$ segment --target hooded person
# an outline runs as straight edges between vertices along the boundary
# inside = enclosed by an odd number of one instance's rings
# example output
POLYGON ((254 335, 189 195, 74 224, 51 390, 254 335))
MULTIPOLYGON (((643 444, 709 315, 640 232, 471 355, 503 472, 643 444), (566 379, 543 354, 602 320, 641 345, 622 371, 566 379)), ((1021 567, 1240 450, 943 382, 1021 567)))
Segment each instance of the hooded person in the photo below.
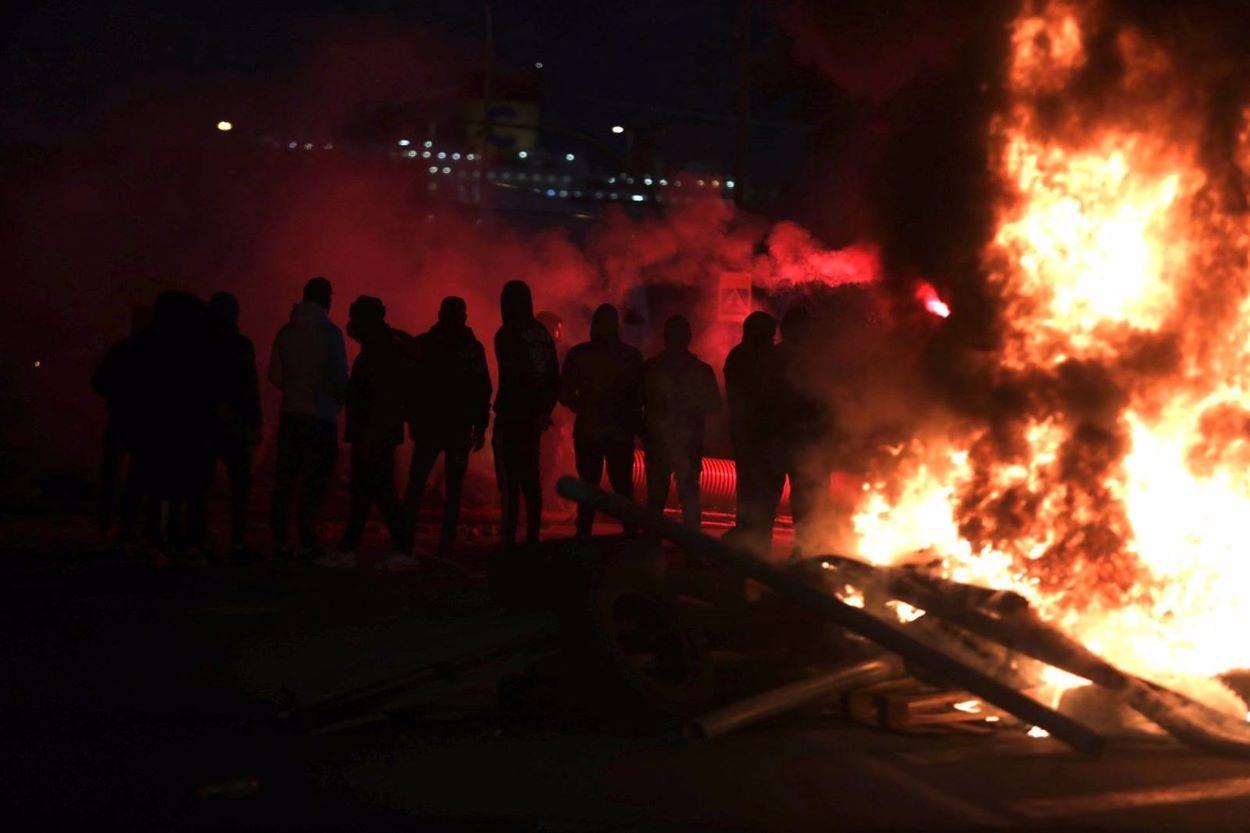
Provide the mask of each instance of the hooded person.
POLYGON ((206 306, 202 300, 188 292, 166 291, 155 300, 152 323, 136 340, 134 374, 137 381, 134 459, 155 499, 160 502, 159 541, 177 555, 194 555, 203 543, 202 529, 195 521, 195 509, 208 487, 212 470, 212 442, 216 404, 220 397, 214 345, 206 306))
POLYGON ((309 560, 321 551, 316 527, 325 488, 333 473, 338 452, 337 419, 345 400, 348 376, 345 344, 341 330, 328 318, 333 293, 330 282, 322 276, 311 279, 304 288, 303 301, 293 306, 290 319, 276 334, 270 358, 268 378, 282 393, 277 439, 277 455, 271 513, 275 552, 280 556, 287 554, 291 510, 298 490, 298 524, 301 556, 309 560))
POLYGON ((344 439, 351 447, 348 516, 339 552, 321 560, 322 566, 355 567, 355 551, 361 543, 372 507, 378 508, 387 526, 394 552, 382 566, 392 568, 408 564, 411 539, 407 518, 397 492, 395 477, 395 450, 402 441, 406 399, 405 388, 408 358, 402 336, 387 325, 382 300, 362 294, 350 306, 347 334, 361 345, 352 367, 347 389, 344 439))
POLYGON ((683 316, 676 315, 669 318, 664 325, 664 350, 643 365, 643 379, 647 496, 647 507, 659 513, 666 504, 671 480, 675 480, 685 524, 696 531, 701 527, 700 480, 706 419, 721 409, 721 397, 714 370, 689 350, 692 337, 690 322, 683 316))
POLYGON ((140 438, 137 434, 140 380, 137 373, 136 351, 141 335, 151 324, 153 309, 147 305, 136 305, 132 310, 129 335, 111 346, 92 375, 92 390, 104 399, 107 416, 101 460, 100 490, 97 519, 102 534, 107 534, 112 526, 114 512, 118 507, 118 488, 120 479, 120 523, 119 538, 124 544, 133 537, 145 488, 139 468, 134 465, 133 450, 140 438))
POLYGON ((450 296, 442 300, 436 325, 415 339, 416 385, 410 396, 409 430, 413 445, 412 455, 404 501, 411 529, 415 527, 427 482, 439 454, 444 458, 444 505, 438 551, 443 557, 453 554, 460 510, 462 489, 471 451, 482 450, 489 418, 492 387, 483 347, 467 324, 467 306, 462 298, 450 296))
POLYGON ((741 342, 730 350, 723 369, 729 414, 730 429, 736 466, 736 525, 733 533, 744 537, 744 543, 765 553, 771 549, 771 534, 785 479, 784 465, 779 461, 778 427, 781 423, 777 409, 781 389, 779 355, 774 343, 778 322, 769 314, 757 310, 744 320, 741 342))
MULTIPOLYGON (((633 462, 635 439, 641 427, 642 399, 642 355, 637 349, 621 342, 618 311, 611 304, 603 304, 596 309, 592 317, 590 339, 570 349, 561 372, 560 401, 575 414, 573 433, 576 467, 579 478, 594 485, 600 484, 606 466, 609 482, 616 493, 630 499, 633 495, 633 462)), ((588 536, 593 528, 594 510, 584 505, 578 505, 576 528, 579 536, 588 536)))
POLYGON ((495 420, 492 443, 502 504, 502 547, 515 547, 519 522, 519 501, 523 494, 526 507, 526 542, 538 542, 542 508, 540 457, 542 432, 549 426, 560 388, 560 372, 554 344, 549 331, 534 317, 531 289, 522 280, 507 282, 501 292, 501 326, 495 334, 494 346, 499 377, 494 406, 495 420))
MULTIPOLYGON (((219 400, 216 407, 213 443, 214 464, 219 461, 225 466, 230 486, 230 541, 232 557, 245 558, 246 511, 252 483, 252 454, 260 440, 261 418, 258 377, 253 344, 250 339, 240 333, 238 325, 239 305, 235 296, 227 292, 218 292, 209 299, 209 310, 214 332, 215 366, 219 375, 219 400)), ((201 518, 204 510, 202 506, 197 508, 201 518)))
POLYGON ((812 320, 810 312, 804 306, 796 306, 786 312, 780 324, 781 342, 777 348, 779 389, 777 399, 780 415, 778 430, 780 456, 790 483, 790 501, 795 533, 795 550, 798 555, 813 544, 816 519, 829 509, 829 481, 832 471, 826 447, 830 438, 830 414, 813 382, 818 373, 827 373, 827 368, 817 367, 818 357, 813 355, 812 320))

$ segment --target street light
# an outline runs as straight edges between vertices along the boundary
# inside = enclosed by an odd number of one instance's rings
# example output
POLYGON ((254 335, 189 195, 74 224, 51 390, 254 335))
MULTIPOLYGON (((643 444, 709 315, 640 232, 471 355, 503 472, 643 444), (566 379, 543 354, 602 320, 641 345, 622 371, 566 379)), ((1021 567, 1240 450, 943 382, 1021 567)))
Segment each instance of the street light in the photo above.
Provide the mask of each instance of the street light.
POLYGON ((613 125, 611 128, 611 132, 615 134, 621 134, 625 132, 625 128, 621 125, 613 125))
POLYGON ((565 155, 566 161, 571 162, 575 160, 575 155, 572 153, 568 153, 565 155))
POLYGON ((232 130, 233 126, 232 122, 225 120, 217 122, 216 126, 219 131, 226 132, 232 130))

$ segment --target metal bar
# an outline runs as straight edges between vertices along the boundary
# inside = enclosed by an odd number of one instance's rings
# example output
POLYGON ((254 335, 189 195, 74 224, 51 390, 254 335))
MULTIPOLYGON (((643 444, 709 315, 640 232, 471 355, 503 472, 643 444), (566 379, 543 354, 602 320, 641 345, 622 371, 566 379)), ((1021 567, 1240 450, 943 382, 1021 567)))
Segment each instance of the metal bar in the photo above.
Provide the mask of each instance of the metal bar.
POLYGON ((877 682, 903 673, 903 665, 897 656, 886 655, 857 663, 829 672, 802 679, 731 704, 698 717, 691 721, 686 730, 688 736, 697 740, 714 738, 743 727, 813 703, 825 697, 853 686, 877 682))
POLYGON ((844 603, 795 575, 759 560, 746 552, 651 512, 625 498, 605 492, 585 482, 565 476, 556 485, 560 494, 676 544, 711 561, 731 565, 755 580, 789 597, 797 603, 837 624, 861 635, 965 689, 1029 724, 1038 726, 1083 754, 1094 755, 1102 749, 1104 740, 1089 728, 954 658, 937 648, 917 640, 897 627, 844 603))

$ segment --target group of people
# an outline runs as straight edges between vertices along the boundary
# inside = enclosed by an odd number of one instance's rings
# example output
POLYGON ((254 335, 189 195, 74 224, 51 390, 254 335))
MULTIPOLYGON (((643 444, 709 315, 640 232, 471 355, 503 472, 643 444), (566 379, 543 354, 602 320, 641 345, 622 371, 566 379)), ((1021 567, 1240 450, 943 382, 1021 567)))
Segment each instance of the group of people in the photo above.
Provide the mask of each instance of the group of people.
MULTIPOLYGON (((559 402, 570 410, 577 476, 597 486, 606 474, 613 491, 632 498, 635 447, 639 438, 645 450, 646 504, 662 511, 674 482, 686 525, 701 525, 700 480, 706 420, 723 407, 715 372, 691 351, 692 328, 685 316, 673 315, 663 324, 663 351, 649 359, 621 340, 618 310, 606 303, 594 310, 589 340, 558 356, 559 319, 534 313, 530 287, 518 279, 504 284, 500 302, 501 325, 494 337, 498 389, 492 383, 484 349, 469 326, 466 302, 454 296, 443 299, 433 328, 413 337, 389 325, 382 300, 363 294, 350 305, 345 333, 361 346, 349 370, 343 333, 330 317, 334 290, 326 277, 311 279, 273 342, 267 378, 281 393, 270 523, 276 557, 299 557, 332 566, 351 566, 375 506, 387 528, 393 550, 386 566, 412 564, 417 515, 437 458, 443 456, 445 493, 438 553, 447 557, 455 548, 463 484, 471 453, 483 449, 489 428, 501 503, 501 547, 516 547, 524 505, 526 543, 537 542, 541 525, 543 438, 559 402), (340 412, 344 412, 343 440, 350 446, 349 507, 342 539, 334 552, 323 552, 318 532, 324 494, 337 466, 340 412), (401 496, 395 477, 395 456, 406 429, 413 445, 407 485, 401 496)), ((204 303, 187 292, 165 292, 150 311, 137 313, 131 335, 110 349, 92 381, 108 407, 101 523, 107 528, 117 503, 122 540, 143 537, 173 551, 204 550, 207 496, 218 461, 229 472, 231 551, 238 559, 253 558, 245 542, 253 456, 262 424, 254 346, 238 329, 238 302, 225 292, 204 303), (123 458, 130 459, 118 501, 115 489, 123 458)), ((821 401, 796 383, 808 317, 797 307, 781 323, 782 343, 774 345, 777 321, 761 311, 749 316, 724 368, 738 476, 738 535, 745 546, 767 548, 784 480, 789 474, 796 525, 803 523, 828 485, 808 459, 828 426, 821 401)), ((593 509, 578 506, 575 532, 589 536, 594 523, 593 509)))

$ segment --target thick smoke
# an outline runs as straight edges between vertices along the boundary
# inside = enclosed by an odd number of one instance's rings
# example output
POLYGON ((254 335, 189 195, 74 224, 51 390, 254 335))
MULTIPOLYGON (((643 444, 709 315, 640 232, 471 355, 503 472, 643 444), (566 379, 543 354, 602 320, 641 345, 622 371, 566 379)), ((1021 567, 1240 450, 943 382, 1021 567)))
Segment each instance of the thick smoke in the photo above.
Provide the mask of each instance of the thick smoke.
MULTIPOLYGON (((205 296, 219 289, 233 291, 242 303, 241 328, 255 341, 263 375, 272 336, 311 275, 328 275, 336 288, 334 316, 342 322, 348 303, 361 292, 383 298, 391 325, 413 333, 431 326, 441 296, 458 293, 469 301, 469 323, 488 347, 498 322, 498 289, 509 279, 522 278, 534 287, 537 308, 562 313, 569 339, 584 338, 591 309, 602 300, 621 304, 630 333, 647 353, 657 349, 659 324, 666 314, 683 311, 696 323, 696 349, 718 368, 737 335, 736 324, 718 321, 715 288, 725 272, 749 274, 763 293, 757 303, 782 306, 818 287, 878 285, 883 277, 881 252, 869 243, 831 251, 797 225, 764 221, 710 198, 637 219, 611 209, 577 241, 561 228, 534 232, 512 226, 501 216, 430 200, 423 164, 380 152, 407 123, 398 102, 413 89, 460 89, 460 49, 420 31, 340 20, 303 31, 301 53, 288 69, 248 78, 157 77, 114 90, 95 116, 103 127, 88 138, 11 154, 7 161, 5 243, 16 255, 3 322, 6 402, 19 402, 3 436, 6 474, 66 471, 90 477, 104 410, 87 389, 90 372, 110 342, 124 335, 133 305, 148 302, 163 288, 186 288, 205 296), (216 120, 229 117, 236 125, 228 134, 214 130, 216 120)), ((269 427, 277 404, 265 385, 269 427)))

